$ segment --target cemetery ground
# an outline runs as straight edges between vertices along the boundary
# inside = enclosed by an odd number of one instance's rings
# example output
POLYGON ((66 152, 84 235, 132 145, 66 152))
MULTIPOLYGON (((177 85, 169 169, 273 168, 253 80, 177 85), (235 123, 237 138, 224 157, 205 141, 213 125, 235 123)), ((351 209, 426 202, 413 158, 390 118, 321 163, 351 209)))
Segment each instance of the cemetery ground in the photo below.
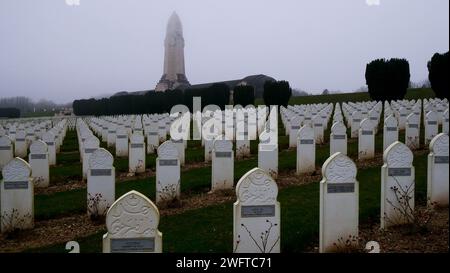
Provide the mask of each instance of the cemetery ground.
MULTIPOLYGON (((50 169, 50 187, 43 189, 35 189, 35 228, 31 230, 19 231, 0 236, 0 249, 5 252, 66 252, 65 243, 72 240, 79 242, 81 252, 102 252, 102 237, 105 232, 105 223, 91 221, 86 214, 86 182, 82 181, 82 174, 76 132, 68 131, 55 166, 50 169)), ((161 219, 159 228, 163 233, 163 252, 232 252, 233 230, 233 202, 237 199, 233 190, 209 194, 211 183, 211 164, 203 162, 204 150, 199 141, 188 141, 186 152, 186 164, 181 171, 181 200, 160 207, 161 219)), ((360 184, 359 212, 361 249, 353 249, 342 247, 341 252, 361 252, 368 241, 380 242, 381 252, 448 252, 448 208, 439 209, 432 212, 426 209, 426 191, 427 151, 423 146, 414 152, 415 179, 416 183, 415 193, 418 221, 419 225, 394 228, 384 231, 379 230, 381 168, 382 162, 382 128, 376 137, 376 157, 370 160, 358 161, 358 139, 348 139, 348 154, 356 163, 358 168, 357 179, 360 184)), ((317 145, 316 156, 316 171, 310 174, 298 176, 295 174, 296 162, 296 151, 288 148, 288 139, 280 125, 279 148, 279 175, 277 182, 280 189, 278 199, 281 204, 281 252, 317 252, 319 223, 319 182, 321 178, 321 166, 329 156, 329 143, 327 138, 324 145, 317 145)), ((128 158, 115 158, 116 178, 116 198, 131 190, 137 190, 153 200, 155 196, 155 166, 156 154, 146 155, 146 173, 133 176, 128 176, 128 158)), ((234 162, 235 183, 250 169, 257 166, 257 142, 251 141, 251 157, 234 162)), ((399 139, 404 140, 404 132, 400 132, 399 139)), ((329 138, 329 128, 324 134, 329 138)), ((102 147, 106 148, 106 143, 101 143, 102 147)), ((115 150, 109 148, 113 155, 115 150)))

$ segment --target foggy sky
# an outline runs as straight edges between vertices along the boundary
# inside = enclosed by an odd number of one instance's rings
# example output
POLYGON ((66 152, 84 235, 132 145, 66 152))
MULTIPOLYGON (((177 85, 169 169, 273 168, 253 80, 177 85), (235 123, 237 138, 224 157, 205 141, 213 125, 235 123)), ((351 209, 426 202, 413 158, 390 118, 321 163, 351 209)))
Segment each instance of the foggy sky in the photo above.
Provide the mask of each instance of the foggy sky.
POLYGON ((0 0, 0 97, 25 96, 35 99, 46 98, 59 103, 123 91, 134 91, 154 89, 163 72, 164 40, 167 21, 172 12, 176 10, 184 26, 186 74, 191 84, 237 79, 254 74, 265 74, 280 80, 288 80, 292 87, 319 94, 325 88, 331 90, 352 91, 365 85, 364 73, 366 64, 376 58, 402 57, 410 60, 411 80, 417 82, 426 79, 428 74, 426 63, 436 51, 442 53, 449 50, 449 0, 380 0, 379 5, 368 5, 365 0, 221 0, 174 0, 170 1, 142 0, 80 0, 80 6, 68 6, 64 0, 0 0))

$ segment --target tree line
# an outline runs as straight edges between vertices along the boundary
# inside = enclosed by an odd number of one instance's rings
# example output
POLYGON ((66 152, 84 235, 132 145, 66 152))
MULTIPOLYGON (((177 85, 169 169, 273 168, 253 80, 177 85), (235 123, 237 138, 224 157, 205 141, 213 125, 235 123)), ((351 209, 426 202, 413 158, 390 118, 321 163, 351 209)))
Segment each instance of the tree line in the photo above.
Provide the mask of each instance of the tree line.
MULTIPOLYGON (((365 74, 366 83, 368 87, 368 91, 371 99, 385 101, 396 100, 400 100, 404 98, 410 85, 410 75, 409 62, 405 59, 391 58, 393 59, 376 59, 367 64, 365 74)), ((429 73, 429 80, 432 88, 436 96, 441 99, 445 98, 449 99, 449 52, 443 54, 435 53, 427 65, 429 73)))
POLYGON ((19 118, 21 113, 19 109, 17 108, 0 108, 0 118, 19 118))
MULTIPOLYGON (((217 83, 205 88, 188 88, 183 91, 178 89, 161 92, 148 92, 143 95, 138 95, 128 94, 117 96, 113 96, 109 98, 95 99, 94 98, 77 100, 73 102, 74 115, 93 115, 97 116, 106 115, 139 114, 152 114, 170 112, 173 106, 181 104, 187 106, 192 113, 193 109, 193 97, 200 97, 202 110, 206 105, 218 105, 223 111, 226 105, 230 104, 231 91, 228 85, 221 83, 217 83)), ((266 105, 287 105, 292 94, 292 91, 287 81, 267 81, 264 86, 264 101, 266 105)), ((246 106, 255 104, 255 91, 253 86, 249 85, 241 85, 235 87, 233 91, 233 105, 239 105, 246 106)))

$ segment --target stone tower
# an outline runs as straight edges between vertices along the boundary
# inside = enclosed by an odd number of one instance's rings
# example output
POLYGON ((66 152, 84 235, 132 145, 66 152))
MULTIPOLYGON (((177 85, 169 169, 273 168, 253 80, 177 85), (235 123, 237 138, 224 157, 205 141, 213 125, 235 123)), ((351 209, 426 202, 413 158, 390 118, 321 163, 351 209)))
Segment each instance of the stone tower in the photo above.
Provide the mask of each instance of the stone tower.
POLYGON ((160 81, 156 86, 155 91, 164 91, 168 89, 175 89, 179 87, 182 89, 190 85, 185 74, 184 51, 184 42, 182 26, 179 16, 174 11, 169 20, 167 26, 165 42, 164 71, 160 81))

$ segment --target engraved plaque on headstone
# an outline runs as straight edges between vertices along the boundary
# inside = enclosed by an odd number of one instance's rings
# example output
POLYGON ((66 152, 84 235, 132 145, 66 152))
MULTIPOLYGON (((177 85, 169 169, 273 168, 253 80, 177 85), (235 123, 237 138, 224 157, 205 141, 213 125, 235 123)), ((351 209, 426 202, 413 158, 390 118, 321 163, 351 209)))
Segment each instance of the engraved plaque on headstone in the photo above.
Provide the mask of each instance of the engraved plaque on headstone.
POLYGON ((372 135, 373 133, 373 131, 367 130, 363 130, 362 133, 362 135, 372 135))
POLYGON ((411 128, 419 128, 418 124, 408 124, 408 127, 411 128))
POLYGON ((117 135, 116 138, 119 139, 125 139, 128 137, 125 135, 117 135))
POLYGON ((0 150, 10 150, 11 148, 11 146, 0 146, 0 150))
POLYGON ((317 127, 321 127, 324 126, 320 123, 315 123, 314 126, 317 127))
POLYGON ((345 139, 346 135, 333 135, 333 139, 340 140, 341 140, 345 139))
POLYGON ((293 130, 297 130, 300 129, 300 126, 291 126, 292 131, 293 130))
POLYGON ((376 117, 370 117, 370 120, 375 121, 379 118, 376 117))
POLYGON ((410 176, 411 174, 411 168, 389 168, 388 171, 388 176, 410 176))
POLYGON ((428 125, 437 125, 437 121, 428 121, 428 125))
POLYGON ((112 170, 110 169, 91 169, 91 176, 111 176, 112 172, 112 170))
POLYGON ((327 192, 330 193, 353 193, 354 191, 354 183, 330 183, 328 184, 327 185, 327 192))
POLYGON ((230 158, 231 156, 231 152, 215 152, 215 156, 219 158, 230 158))
POLYGON ((116 253, 137 252, 154 252, 155 250, 155 240, 154 236, 149 238, 127 238, 115 239, 111 239, 111 253, 116 253))
POLYGON ((245 218, 254 217, 274 217, 275 215, 275 205, 256 205, 254 206, 242 206, 241 211, 241 217, 245 218))
POLYGON ((314 140, 312 139, 302 139, 301 141, 300 139, 300 144, 314 144, 314 140))
POLYGON ((28 186, 29 182, 27 181, 5 181, 4 184, 4 189, 6 190, 23 189, 28 189, 28 186))
POLYGON ((16 138, 15 141, 18 142, 22 142, 26 140, 23 138, 16 138))
POLYGON ((131 143, 130 146, 132 148, 143 148, 144 146, 144 144, 142 143, 131 143))
POLYGON ((171 142, 176 143, 183 143, 183 139, 176 140, 172 139, 171 142))
POLYGON ((353 119, 353 122, 357 123, 355 122, 361 122, 361 119, 353 119))
POLYGON ((159 161, 159 165, 162 166, 177 166, 177 161, 179 160, 175 159, 160 159, 159 161))
POLYGON ((157 136, 158 134, 158 132, 149 132, 149 135, 153 136, 157 136))
POLYGON ((397 131, 397 127, 386 127, 387 131, 397 131))
POLYGON ((53 146, 54 144, 54 142, 47 142, 45 143, 49 146, 53 146))
POLYGON ((449 156, 435 156, 435 164, 448 164, 449 162, 449 156))
POLYGON ((96 151, 98 149, 96 148, 86 148, 85 151, 85 153, 92 153, 96 151))
POLYGON ((161 130, 165 129, 167 127, 163 126, 159 126, 158 128, 161 130))
POLYGON ((48 155, 44 154, 30 154, 31 159, 46 159, 46 156, 48 155))

